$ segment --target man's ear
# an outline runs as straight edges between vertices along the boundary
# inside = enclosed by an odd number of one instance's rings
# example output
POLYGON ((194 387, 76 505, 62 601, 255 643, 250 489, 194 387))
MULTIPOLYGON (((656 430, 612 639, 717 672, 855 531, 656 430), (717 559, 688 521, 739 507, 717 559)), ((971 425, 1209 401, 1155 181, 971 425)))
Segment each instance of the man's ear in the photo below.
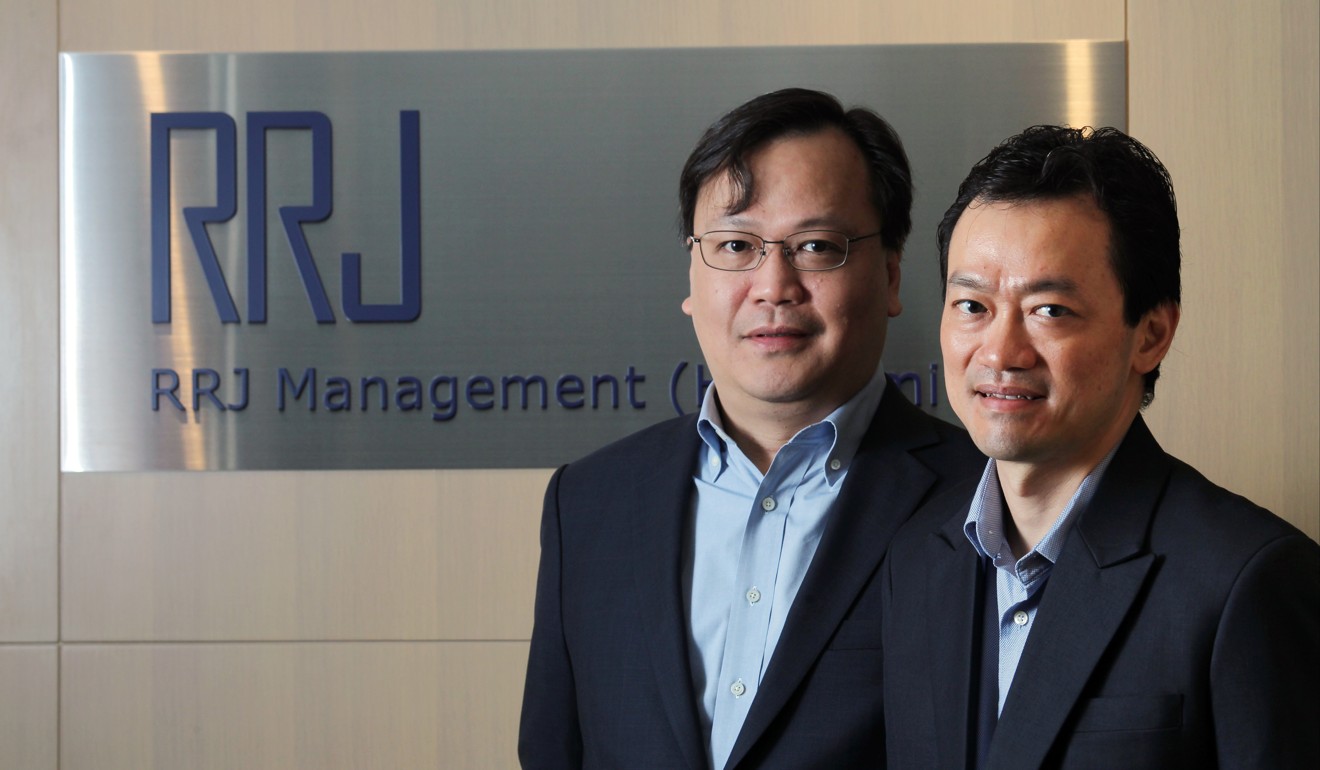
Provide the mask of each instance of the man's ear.
POLYGON ((1133 367, 1136 372, 1143 375, 1155 369, 1165 357, 1172 343, 1180 317, 1180 307, 1176 302, 1168 301, 1148 311, 1137 324, 1137 346, 1134 352, 1133 367))
POLYGON ((900 261, 902 255, 900 251, 886 251, 886 267, 888 275, 888 316, 892 318, 900 315, 903 309, 900 293, 901 275, 900 261))

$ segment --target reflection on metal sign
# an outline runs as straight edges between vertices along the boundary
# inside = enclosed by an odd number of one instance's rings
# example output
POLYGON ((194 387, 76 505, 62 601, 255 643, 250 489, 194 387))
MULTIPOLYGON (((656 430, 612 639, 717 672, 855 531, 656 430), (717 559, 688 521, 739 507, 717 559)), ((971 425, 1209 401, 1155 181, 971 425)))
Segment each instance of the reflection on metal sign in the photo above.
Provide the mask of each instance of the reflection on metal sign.
POLYGON ((677 173, 703 128, 722 113, 758 93, 794 85, 822 89, 879 111, 901 132, 913 164, 919 199, 903 267, 904 314, 889 325, 885 367, 916 403, 950 418, 941 396, 937 336, 939 289, 933 230, 964 172, 994 144, 1031 123, 1125 125, 1125 55, 1122 43, 1067 42, 1058 44, 611 51, 285 54, 65 54, 61 56, 62 340, 63 470, 537 467, 558 465, 637 428, 695 408, 708 377, 681 304, 688 262, 675 226, 677 173))

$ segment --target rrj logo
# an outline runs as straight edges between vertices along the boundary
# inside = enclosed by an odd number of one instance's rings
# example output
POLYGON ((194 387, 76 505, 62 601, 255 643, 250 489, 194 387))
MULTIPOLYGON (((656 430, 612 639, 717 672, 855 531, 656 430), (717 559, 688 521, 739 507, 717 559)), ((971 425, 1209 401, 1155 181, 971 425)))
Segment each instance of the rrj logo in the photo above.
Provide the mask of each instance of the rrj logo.
MULTIPOLYGON (((301 226, 327 220, 332 212, 331 120, 323 113, 311 111, 287 112, 247 112, 246 116, 247 236, 247 321, 256 324, 266 323, 267 313, 267 183, 266 135, 269 130, 309 130, 312 141, 312 204, 280 207, 279 214, 316 322, 335 323, 335 316, 301 226)), ((237 212, 237 131, 234 119, 224 112, 168 112, 151 114, 152 322, 162 324, 171 322, 171 284, 170 131, 205 130, 215 133, 217 190, 215 206, 188 206, 181 211, 222 323, 240 323, 239 314, 206 226, 231 220, 237 212)), ((401 241, 400 260, 400 301, 396 304, 363 304, 360 253, 342 254, 342 313, 352 322, 412 322, 421 314, 420 195, 419 111, 401 111, 400 116, 401 241)))

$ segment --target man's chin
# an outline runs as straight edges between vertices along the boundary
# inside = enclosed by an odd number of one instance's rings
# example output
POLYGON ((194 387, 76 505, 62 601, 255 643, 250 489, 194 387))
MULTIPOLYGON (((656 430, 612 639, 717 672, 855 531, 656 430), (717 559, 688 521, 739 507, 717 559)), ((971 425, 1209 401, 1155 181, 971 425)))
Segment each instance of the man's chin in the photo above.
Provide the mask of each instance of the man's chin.
POLYGON ((998 431, 981 432, 971 431, 972 439, 982 454, 999 462, 1032 464, 1043 461, 1050 453, 1038 441, 1020 435, 998 431))

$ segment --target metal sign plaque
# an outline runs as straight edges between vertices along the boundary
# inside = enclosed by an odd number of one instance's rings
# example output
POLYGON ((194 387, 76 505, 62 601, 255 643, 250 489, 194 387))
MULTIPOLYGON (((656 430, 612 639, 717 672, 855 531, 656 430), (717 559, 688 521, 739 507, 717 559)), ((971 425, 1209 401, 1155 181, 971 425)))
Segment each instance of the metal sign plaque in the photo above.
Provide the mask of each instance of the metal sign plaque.
POLYGON ((596 51, 272 54, 65 54, 61 56, 62 464, 64 471, 521 467, 555 466, 650 423, 694 409, 708 376, 680 301, 685 297, 688 259, 676 226, 678 172, 702 130, 719 115, 756 94, 788 86, 814 87, 879 111, 899 130, 911 156, 918 192, 913 234, 903 261, 905 314, 891 323, 884 364, 914 401, 944 417, 937 335, 939 289, 933 229, 968 167, 998 141, 1034 122, 1124 126, 1126 73, 1123 43, 1066 42, 1058 44, 596 51))

